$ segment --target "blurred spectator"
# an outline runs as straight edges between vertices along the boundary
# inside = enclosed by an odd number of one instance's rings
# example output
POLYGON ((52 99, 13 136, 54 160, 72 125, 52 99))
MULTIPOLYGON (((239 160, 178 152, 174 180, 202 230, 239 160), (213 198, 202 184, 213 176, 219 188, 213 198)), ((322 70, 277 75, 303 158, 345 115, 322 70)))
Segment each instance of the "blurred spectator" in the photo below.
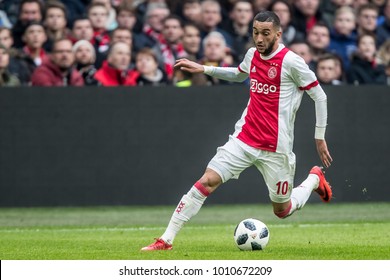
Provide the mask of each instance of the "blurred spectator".
POLYGON ((378 10, 378 14, 377 25, 378 26, 382 24, 383 24, 384 20, 384 11, 385 5, 387 1, 385 0, 371 0, 371 4, 372 3, 377 6, 378 10))
POLYGON ((0 27, 4 27, 11 28, 12 26, 11 22, 9 20, 5 11, 1 10, 0 11, 0 27))
POLYGON ((388 38, 381 46, 378 51, 377 55, 378 63, 385 65, 385 70, 387 78, 387 85, 389 85, 390 87, 390 38, 388 38))
POLYGON ((336 10, 339 8, 344 6, 348 6, 352 7, 354 0, 330 0, 326 1, 321 1, 320 6, 320 8, 323 14, 324 20, 329 23, 333 23, 336 10))
POLYGON ((221 7, 219 2, 214 0, 206 0, 201 2, 202 13, 201 22, 200 29, 201 27, 201 38, 204 39, 211 31, 216 31, 222 34, 226 42, 226 45, 230 48, 232 48, 233 42, 232 36, 227 32, 220 28, 218 26, 222 20, 221 7))
POLYGON ((386 1, 387 0, 371 0, 372 3, 376 5, 379 9, 384 6, 384 5, 386 1))
POLYGON ((0 42, 7 50, 10 56, 9 60, 8 71, 14 75, 18 78, 22 85, 28 85, 30 82, 30 77, 36 66, 33 60, 21 51, 15 48, 12 48, 13 43, 13 39, 11 35, 11 30, 8 28, 0 27, 0 42))
POLYGON ((20 4, 18 20, 13 27, 12 31, 12 35, 14 40, 14 47, 19 49, 23 47, 22 37, 24 33, 26 28, 31 21, 37 22, 41 22, 43 17, 43 13, 44 7, 41 0, 22 0, 20 4))
POLYGON ((222 34, 216 31, 213 31, 208 34, 203 41, 204 52, 204 56, 201 61, 203 65, 210 65, 219 67, 219 66, 223 67, 224 66, 230 66, 224 61, 227 55, 226 50, 226 42, 222 34))
POLYGON ((142 33, 138 34, 134 34, 134 49, 136 52, 144 47, 148 47, 152 48, 162 40, 162 36, 161 32, 163 28, 163 21, 170 13, 170 12, 166 4, 162 3, 150 3, 147 7, 142 33))
POLYGON ((232 9, 230 13, 230 19, 229 23, 225 28, 229 33, 233 39, 232 48, 231 52, 233 56, 236 65, 242 61, 248 49, 253 46, 252 31, 253 8, 251 1, 243 0, 237 0, 234 4, 232 9))
MULTIPOLYGON (((201 64, 206 65, 220 67, 227 67, 232 65, 226 62, 227 55, 226 50, 226 42, 222 34, 216 31, 212 31, 203 39, 204 57, 200 61, 201 64)), ((206 75, 208 85, 226 84, 230 84, 230 82, 222 80, 206 75)))
POLYGON ((110 37, 108 32, 106 28, 108 17, 108 11, 104 4, 98 3, 93 3, 88 8, 88 17, 90 20, 94 31, 93 38, 91 42, 94 46, 96 50, 100 53, 107 51, 109 47, 110 41, 110 37))
POLYGON ((180 0, 164 0, 161 2, 165 2, 168 6, 168 7, 173 15, 174 14, 175 14, 179 16, 180 17, 177 13, 177 12, 182 5, 183 4, 182 2, 184 1, 180 0))
POLYGON ((292 8, 288 1, 284 0, 276 0, 272 1, 268 9, 276 13, 279 17, 282 29, 282 36, 281 41, 284 45, 289 46, 295 39, 300 41, 304 40, 304 34, 296 29, 292 24, 292 8))
POLYGON ((141 23, 139 23, 137 17, 135 9, 131 4, 126 2, 122 2, 117 9, 117 15, 116 20, 119 28, 124 28, 130 30, 134 32, 135 31, 139 32, 142 28, 137 26, 141 25, 141 23))
POLYGON ((356 85, 363 84, 386 84, 386 79, 385 66, 377 63, 376 59, 376 52, 375 35, 369 33, 358 36, 358 48, 356 52, 352 58, 350 67, 347 71, 347 77, 348 83, 356 85))
POLYGON ((180 58, 186 57, 187 55, 182 43, 183 30, 183 26, 180 18, 174 15, 171 15, 164 19, 163 23, 162 38, 160 42, 154 49, 156 52, 159 63, 160 66, 167 75, 170 81, 173 77, 173 67, 177 59, 180 58))
POLYGON ((112 7, 111 2, 111 0, 92 0, 91 3, 92 4, 98 3, 104 5, 107 11, 108 11, 108 15, 105 27, 106 30, 110 31, 116 28, 117 27, 116 16, 116 11, 114 7, 112 7))
POLYGON ((341 85, 342 83, 342 77, 338 75, 342 74, 338 70, 337 72, 338 63, 337 58, 332 54, 327 53, 319 57, 316 66, 316 74, 319 82, 323 85, 341 85))
POLYGON ((44 27, 40 22, 31 22, 26 28, 22 38, 25 44, 22 51, 33 60, 35 65, 37 66, 41 65, 43 61, 47 54, 43 47, 47 39, 44 27))
POLYGON ((309 30, 319 21, 324 21, 328 25, 330 24, 325 21, 321 12, 319 8, 320 0, 293 0, 293 6, 294 10, 293 19, 293 24, 297 29, 297 30, 306 35, 309 30))
MULTIPOLYGON (((132 33, 129 29, 123 28, 118 27, 112 31, 111 36, 110 43, 112 44, 118 42, 123 42, 127 44, 130 48, 132 51, 133 45, 133 37, 132 33)), ((95 62, 95 66, 98 70, 102 65, 103 63, 107 58, 109 50, 107 50, 107 51, 99 53, 97 53, 97 57, 95 62)), ((134 67, 130 64, 129 64, 129 69, 134 67)))
POLYGON ((107 60, 104 62, 102 67, 96 72, 95 77, 99 84, 105 86, 135 86, 137 83, 137 79, 139 75, 135 70, 128 70, 131 59, 131 50, 129 45, 125 43, 121 42, 116 42, 111 45, 108 54, 107 60))
POLYGON ((270 5, 272 1, 273 0, 253 0, 254 12, 254 14, 257 14, 258 12, 266 10, 270 5))
POLYGON ((360 6, 357 11, 357 27, 358 35, 361 35, 368 32, 369 33, 375 33, 376 31, 377 25, 377 21, 379 13, 377 6, 371 3, 368 3, 368 4, 360 6))
POLYGON ((8 70, 9 59, 9 55, 8 50, 4 45, 0 44, 0 86, 5 86, 9 87, 14 86, 18 86, 21 84, 19 80, 15 75, 11 74, 8 70))
POLYGON ((139 73, 139 77, 137 79, 137 85, 142 86, 153 86, 166 85, 169 83, 168 78, 164 72, 158 66, 158 61, 156 55, 152 49, 148 48, 144 48, 137 53, 135 61, 136 61, 136 69, 139 73))
MULTIPOLYGON (((182 38, 184 48, 187 53, 187 59, 194 61, 200 60, 201 56, 200 52, 201 46, 200 30, 194 23, 188 23, 184 25, 183 31, 184 29, 183 40, 182 38)), ((174 69, 173 84, 178 87, 188 87, 194 85, 207 85, 207 77, 202 73, 191 74, 191 73, 184 71, 180 69, 174 69)))
POLYGON ((74 44, 73 49, 74 54, 75 58, 75 62, 76 68, 82 76, 86 86, 97 85, 97 81, 93 78, 96 72, 96 69, 94 65, 96 57, 95 49, 89 41, 85 40, 79 40, 74 44))
MULTIPOLYGON (((143 21, 147 18, 148 10, 150 9, 150 5, 160 6, 164 6, 170 11, 167 1, 163 0, 143 0, 139 1, 135 1, 134 5, 136 6, 136 12, 139 17, 139 18, 143 19, 143 21)), ((168 1, 171 2, 172 0, 168 1)))
POLYGON ((383 8, 384 18, 385 16, 384 21, 377 29, 377 42, 378 46, 381 46, 389 37, 390 39, 390 0, 386 0, 384 5, 383 8))
POLYGON ((201 11, 201 1, 199 0, 184 0, 183 3, 182 8, 182 12, 184 20, 187 22, 195 24, 200 27, 201 21, 201 16, 202 18, 201 11))
POLYGON ((331 38, 329 47, 329 51, 336 53, 342 58, 343 64, 343 69, 348 69, 350 62, 351 55, 355 51, 357 47, 356 45, 357 35, 355 31, 355 17, 352 7, 345 6, 337 9, 335 16, 334 28, 331 31, 331 38))
MULTIPOLYGON (((245 16, 249 6, 252 12, 267 9, 278 13, 283 30, 281 42, 290 47, 291 42, 295 44, 294 49, 308 60, 309 66, 313 69, 318 59, 329 51, 342 57, 342 67, 348 68, 352 54, 356 63, 362 56, 361 51, 354 53, 358 34, 374 33, 378 50, 390 36, 390 0, 330 0, 326 1, 314 0, 225 0, 221 1, 211 0, 185 0, 181 1, 147 0, 143 1, 123 0, 14 0, 2 0, 2 6, 7 13, 2 15, 0 10, 0 41, 8 50, 9 61, 8 70, 18 78, 23 85, 27 84, 30 78, 32 69, 41 63, 50 47, 48 42, 67 37, 72 39, 73 43, 83 39, 90 41, 95 48, 95 66, 102 65, 102 61, 107 58, 108 49, 111 43, 122 41, 134 47, 134 53, 148 46, 157 51, 157 60, 165 62, 163 71, 167 71, 171 80, 175 72, 172 66, 177 57, 186 57, 192 60, 204 59, 202 39, 212 31, 218 30, 225 37, 226 47, 223 63, 233 65, 242 60, 247 48, 252 45, 251 23, 252 16, 245 16), (162 22, 170 13, 168 7, 179 7, 184 19, 188 22, 199 24, 198 28, 193 25, 186 25, 181 36, 176 41, 174 32, 165 31, 162 22), (67 22, 67 17, 75 18, 86 5, 90 5, 87 11, 92 20, 95 31, 89 18, 76 18, 74 22, 67 22), (38 50, 43 35, 39 30, 39 21, 46 27, 47 41, 43 46, 45 51, 38 50), (98 13, 93 16, 90 12, 90 8, 99 6, 98 11, 104 6, 104 16, 98 13), (347 7, 356 9, 356 30, 351 32, 353 11, 347 7), (2 25, 10 26, 15 20, 17 14, 17 21, 12 29, 13 36, 5 29, 1 29, 2 25), (139 18, 135 7, 145 15, 145 26, 141 27, 143 18, 139 18), (228 24, 221 28, 222 14, 226 15, 229 11, 229 17, 225 19, 228 24), (106 27, 117 25, 126 29, 118 28, 109 33, 106 27), (8 48, 7 39, 20 49, 8 48), (303 44, 305 31, 309 50, 303 44), (333 28, 329 31, 328 24, 334 18, 333 28), (72 34, 66 28, 67 23, 72 25, 72 34), (108 24, 100 28, 102 21, 108 24), (304 33, 297 30, 303 26, 304 33), (143 34, 132 33, 134 29, 143 34), (173 44, 166 36, 173 38, 173 44), (111 25, 107 18, 111 15, 111 25), (291 24, 292 15, 296 16, 291 24), (179 49, 180 55, 175 54, 179 49), (7 17, 12 20, 7 22, 7 17), (15 13, 17 7, 19 13, 15 13)), ((77 48, 82 59, 86 54, 81 55, 88 47, 83 43, 77 48)), ((192 81, 192 74, 175 80, 192 81)), ((130 61, 128 69, 132 69, 134 65, 130 61)), ((81 64, 76 66, 82 71, 81 64)), ((384 48, 383 54, 389 49, 384 48)), ((389 65, 383 60, 383 65, 389 65)))
POLYGON ((19 10, 20 4, 22 0, 1 0, 0 3, 0 9, 4 11, 6 14, 12 26, 10 28, 17 22, 19 15, 19 10))
POLYGON ((378 62, 382 64, 387 65, 390 63, 390 37, 382 44, 377 53, 378 62))
MULTIPOLYGON (((131 51, 133 47, 133 35, 131 31, 129 29, 123 28, 117 27, 119 28, 114 29, 111 34, 110 37, 110 43, 111 45, 116 42, 123 42, 130 46, 131 51)), ((104 52, 97 53, 97 57, 95 63, 95 67, 99 69, 102 65, 105 59, 106 61, 109 50, 108 50, 104 52)))
POLYGON ((86 40, 91 42, 93 38, 94 33, 91 21, 86 17, 80 17, 75 19, 73 24, 72 31, 71 39, 74 43, 78 41, 79 40, 86 40))
POLYGON ((313 61, 313 56, 311 52, 311 50, 308 44, 304 41, 300 41, 296 40, 298 41, 293 41, 290 45, 289 49, 295 53, 303 58, 305 62, 313 72, 316 68, 316 64, 314 60, 313 61))
POLYGON ((184 25, 183 30, 183 39, 182 39, 184 50, 185 50, 187 54, 187 58, 193 61, 197 61, 200 57, 201 42, 200 31, 198 27, 194 24, 192 23, 188 23, 184 25))
POLYGON ((19 11, 19 15, 18 20, 23 23, 27 23, 31 21, 41 21, 43 17, 43 12, 44 8, 43 1, 37 0, 23 0, 20 2, 19 11))
POLYGON ((311 50, 313 58, 313 61, 317 61, 319 56, 320 56, 326 53, 330 43, 330 32, 326 24, 325 24, 321 22, 317 22, 308 33, 307 36, 307 42, 311 50))
POLYGON ((127 5, 128 1, 130 3, 136 2, 132 0, 111 0, 111 4, 114 8, 118 8, 122 3, 126 3, 127 5))
POLYGON ((6 27, 0 27, 0 44, 1 44, 6 47, 7 51, 8 50, 12 47, 13 43, 13 37, 12 39, 11 29, 10 29, 6 27))
POLYGON ((68 39, 59 39, 53 43, 53 49, 51 54, 44 61, 39 67, 37 67, 32 75, 31 80, 33 86, 83 86, 84 82, 82 77, 80 73, 73 67, 74 61, 74 55, 72 49, 72 42, 68 39))
POLYGON ((50 51, 52 47, 52 43, 56 40, 62 38, 66 38, 70 36, 70 30, 66 28, 67 23, 66 10, 66 6, 60 2, 55 0, 47 1, 44 17, 44 25, 46 29, 47 39, 45 46, 45 51, 50 51))
POLYGON ((332 53, 334 60, 336 64, 335 73, 336 78, 343 83, 346 83, 346 74, 344 69, 343 66, 342 58, 336 53, 332 53))
POLYGON ((352 4, 352 6, 355 11, 356 12, 359 8, 360 6, 368 4, 371 1, 367 0, 354 0, 352 4))
POLYGON ((66 7, 66 13, 68 26, 70 29, 73 25, 75 19, 85 16, 87 7, 89 5, 90 1, 91 0, 60 0, 66 7))
POLYGON ((114 43, 119 41, 128 44, 131 48, 133 44, 133 42, 132 31, 126 28, 121 28, 119 27, 112 31, 111 36, 111 43, 114 43))

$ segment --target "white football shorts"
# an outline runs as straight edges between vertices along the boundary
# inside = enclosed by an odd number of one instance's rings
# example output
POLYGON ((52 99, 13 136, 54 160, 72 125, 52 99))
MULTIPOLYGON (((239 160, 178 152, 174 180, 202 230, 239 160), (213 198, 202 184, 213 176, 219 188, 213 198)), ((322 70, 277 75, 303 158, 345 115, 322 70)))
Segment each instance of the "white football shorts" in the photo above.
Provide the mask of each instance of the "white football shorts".
POLYGON ((268 188, 270 200, 277 203, 283 203, 289 201, 291 195, 295 173, 296 162, 294 153, 286 154, 271 152, 254 148, 250 146, 233 136, 229 136, 229 140, 225 145, 218 147, 216 155, 212 158, 207 167, 218 173, 222 179, 223 183, 231 179, 238 179, 239 175, 247 168, 253 165, 260 171, 268 188))

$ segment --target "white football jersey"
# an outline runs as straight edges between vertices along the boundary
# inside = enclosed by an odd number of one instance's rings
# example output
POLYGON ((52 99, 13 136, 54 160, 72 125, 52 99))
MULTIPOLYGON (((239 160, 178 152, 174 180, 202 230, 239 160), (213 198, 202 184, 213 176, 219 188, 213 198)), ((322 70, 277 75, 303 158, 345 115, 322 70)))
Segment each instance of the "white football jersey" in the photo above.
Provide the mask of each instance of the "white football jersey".
POLYGON ((309 68, 302 58, 291 51, 281 43, 276 51, 269 56, 263 56, 254 48, 249 49, 246 54, 244 59, 238 67, 239 71, 248 74, 250 79, 250 98, 247 106, 242 115, 241 119, 236 123, 235 130, 233 135, 245 143, 253 147, 274 152, 287 153, 292 153, 294 132, 294 124, 296 113, 300 105, 304 91, 319 85, 315 75, 309 68))

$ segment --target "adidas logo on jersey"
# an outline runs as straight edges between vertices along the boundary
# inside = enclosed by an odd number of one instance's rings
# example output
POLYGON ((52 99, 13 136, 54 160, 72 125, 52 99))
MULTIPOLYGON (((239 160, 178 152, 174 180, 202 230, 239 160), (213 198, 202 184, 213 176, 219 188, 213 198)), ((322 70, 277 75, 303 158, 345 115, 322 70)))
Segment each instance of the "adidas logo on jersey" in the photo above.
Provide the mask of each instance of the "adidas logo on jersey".
POLYGON ((256 67, 254 65, 251 71, 252 72, 256 72, 256 67))

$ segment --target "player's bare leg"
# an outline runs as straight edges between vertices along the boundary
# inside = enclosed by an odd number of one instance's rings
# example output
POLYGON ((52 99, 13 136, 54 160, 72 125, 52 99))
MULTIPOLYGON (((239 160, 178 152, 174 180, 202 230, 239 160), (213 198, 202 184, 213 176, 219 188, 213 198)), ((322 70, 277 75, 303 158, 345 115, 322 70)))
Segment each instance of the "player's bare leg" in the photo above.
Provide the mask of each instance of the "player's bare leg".
POLYGON ((143 251, 164 250, 171 250, 173 241, 176 236, 186 222, 190 220, 193 216, 197 214, 207 197, 219 187, 222 183, 221 177, 214 171, 208 168, 203 175, 181 199, 172 216, 164 234, 153 243, 148 246, 142 248, 143 251))
POLYGON ((321 198, 325 202, 329 202, 332 197, 332 192, 331 188, 329 184, 326 180, 322 168, 314 166, 311 170, 307 179, 298 186, 292 190, 291 200, 284 203, 277 203, 273 202, 273 207, 275 215, 281 218, 285 218, 293 214, 297 210, 301 209, 305 204, 313 191, 317 192, 321 198))

